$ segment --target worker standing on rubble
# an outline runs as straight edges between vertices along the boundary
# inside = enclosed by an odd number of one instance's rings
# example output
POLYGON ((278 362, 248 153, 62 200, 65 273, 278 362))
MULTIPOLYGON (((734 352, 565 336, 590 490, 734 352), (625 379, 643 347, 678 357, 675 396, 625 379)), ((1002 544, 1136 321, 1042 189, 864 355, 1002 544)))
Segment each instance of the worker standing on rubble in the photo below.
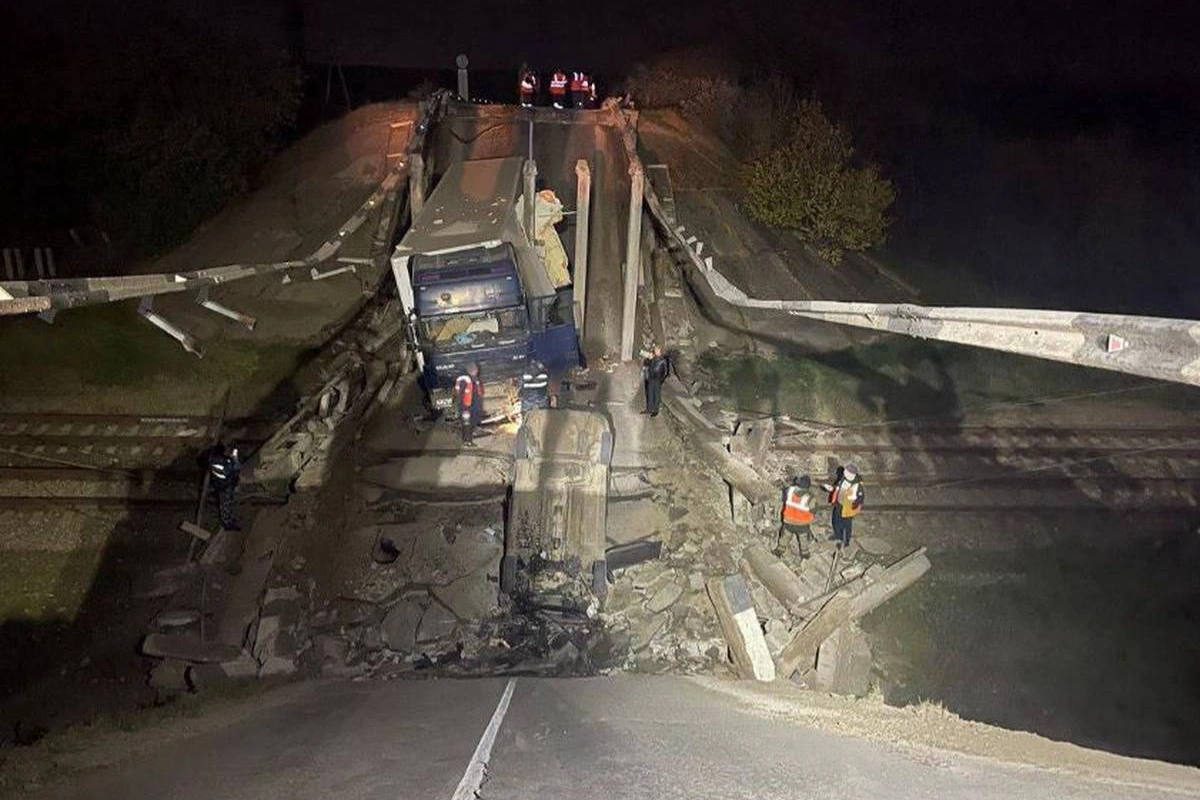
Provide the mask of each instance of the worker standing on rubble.
POLYGON ((521 392, 521 411, 526 413, 534 409, 547 408, 549 404, 549 378, 544 364, 537 360, 533 360, 522 375, 521 392))
POLYGON ((838 542, 839 546, 844 548, 849 546, 852 532, 853 519, 860 511, 866 498, 857 467, 852 463, 839 468, 833 485, 824 484, 823 488, 829 492, 829 502, 832 507, 832 533, 831 540, 838 542))
POLYGON ((462 440, 465 446, 474 448, 473 435, 473 430, 481 418, 484 389, 478 375, 479 371, 477 364, 473 363, 469 365, 466 373, 458 377, 455 383, 454 392, 461 425, 462 440))
POLYGON ((813 540, 811 525, 815 518, 812 508, 813 498, 809 491, 812 479, 807 475, 793 477, 789 485, 784 488, 781 521, 774 552, 777 557, 782 557, 784 553, 784 537, 789 534, 794 535, 798 544, 801 560, 810 557, 810 544, 813 540))
POLYGON ((671 367, 669 359, 664 354, 660 346, 654 345, 651 356, 643 360, 642 374, 645 394, 646 408, 644 412, 653 417, 658 416, 661 400, 661 389, 670 373, 671 367))
POLYGON ((520 105, 523 107, 532 107, 536 98, 538 87, 538 79, 537 74, 526 66, 523 66, 520 74, 519 83, 519 89, 520 105))
POLYGON ((225 530, 236 531, 242 530, 236 519, 235 506, 235 491, 240 479, 240 459, 237 447, 227 450, 223 443, 217 443, 209 452, 207 459, 207 469, 210 491, 217 506, 221 528, 225 530))
POLYGON ((566 73, 559 69, 552 74, 549 85, 549 92, 553 107, 557 109, 561 109, 565 108, 568 85, 568 79, 566 73))

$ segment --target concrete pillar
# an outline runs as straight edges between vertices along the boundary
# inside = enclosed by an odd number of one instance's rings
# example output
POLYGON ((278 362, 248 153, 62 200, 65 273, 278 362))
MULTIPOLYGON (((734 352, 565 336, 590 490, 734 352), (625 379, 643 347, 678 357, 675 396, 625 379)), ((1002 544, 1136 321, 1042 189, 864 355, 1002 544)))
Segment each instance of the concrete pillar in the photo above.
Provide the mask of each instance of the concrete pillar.
POLYGON ((10 281, 15 280, 15 268, 11 248, 3 248, 3 260, 6 280, 10 281))
POLYGON ((38 280, 44 280, 46 276, 42 250, 40 247, 35 247, 33 251, 34 255, 35 273, 38 280))
POLYGON ((53 248, 47 247, 45 250, 46 264, 48 275, 51 279, 57 278, 57 272, 53 248))
POLYGON ((628 361, 633 358, 635 333, 638 288, 641 263, 641 226, 644 184, 644 174, 640 161, 634 160, 629 166, 630 186, 630 199, 624 280, 623 311, 621 335, 621 360, 628 361))
POLYGON ((25 273, 22 250, 18 247, 13 249, 15 260, 16 276, 18 280, 25 280, 25 273))
POLYGON ((575 170, 577 181, 576 208, 576 221, 574 251, 574 300, 576 308, 575 317, 580 339, 584 337, 585 323, 589 236, 590 196, 591 180, 590 169, 586 160, 581 159, 576 162, 575 170))
POLYGON ((419 152, 409 154, 409 173, 410 217, 413 221, 419 216, 423 208, 425 197, 425 167, 423 155, 419 152))
POLYGON ((523 223, 527 239, 531 246, 536 246, 536 183, 537 169, 536 162, 531 158, 526 160, 523 167, 524 197, 524 216, 523 223))

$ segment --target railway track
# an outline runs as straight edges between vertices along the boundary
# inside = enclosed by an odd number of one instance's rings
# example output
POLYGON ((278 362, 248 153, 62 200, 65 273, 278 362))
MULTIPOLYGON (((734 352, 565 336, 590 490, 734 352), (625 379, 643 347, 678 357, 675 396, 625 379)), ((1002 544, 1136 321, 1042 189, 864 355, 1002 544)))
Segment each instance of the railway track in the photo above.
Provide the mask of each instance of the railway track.
POLYGON ((785 433, 775 437, 770 458, 783 471, 811 474, 819 484, 841 464, 853 461, 864 475, 871 510, 886 514, 924 514, 1100 511, 1153 509, 1187 518, 1200 518, 1200 429, 1178 427, 1062 428, 940 425, 785 433))
MULTIPOLYGON (((197 468, 195 458, 214 438, 221 423, 217 417, 184 416, 50 414, 0 414, 0 468, 63 466, 130 469, 197 468)), ((227 421, 222 430, 223 435, 252 447, 266 440, 272 432, 272 421, 262 417, 227 421)))

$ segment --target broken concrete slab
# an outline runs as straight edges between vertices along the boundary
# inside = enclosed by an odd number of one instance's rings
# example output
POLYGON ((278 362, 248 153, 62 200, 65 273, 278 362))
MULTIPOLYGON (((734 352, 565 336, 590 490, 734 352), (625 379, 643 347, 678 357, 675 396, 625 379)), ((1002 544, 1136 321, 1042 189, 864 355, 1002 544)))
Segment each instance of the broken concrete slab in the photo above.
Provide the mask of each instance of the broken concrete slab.
POLYGON ((391 649, 399 652, 408 653, 414 650, 419 626, 425 611, 424 604, 415 598, 406 598, 391 608, 381 624, 382 641, 391 649))
POLYGON ((633 652, 640 652, 647 647, 669 622, 666 614, 656 614, 647 617, 633 626, 630 632, 630 647, 633 652))
POLYGON ((869 692, 872 664, 872 653, 867 635, 855 625, 844 625, 835 630, 819 647, 817 657, 815 683, 816 688, 837 694, 861 697, 869 692))
POLYGON ((647 609, 653 613, 659 613, 667 609, 677 601, 684 591, 682 586, 675 582, 671 582, 658 589, 651 597, 647 604, 647 609))
POLYGON ((774 660, 779 676, 790 677, 797 669, 804 670, 813 667, 819 645, 840 626, 848 622, 851 605, 851 597, 838 595, 832 598, 812 616, 793 632, 792 638, 774 660))
POLYGON ((662 550, 662 541, 654 539, 641 539, 623 544, 616 545, 607 549, 605 554, 608 570, 613 571, 660 558, 662 550))
POLYGON ((349 644, 345 638, 326 634, 318 634, 313 640, 313 647, 319 662, 323 665, 344 664, 347 660, 349 649, 349 644))
POLYGON ((287 656, 273 655, 269 657, 260 665, 258 675, 261 677, 265 677, 294 674, 298 668, 294 659, 287 656))
POLYGON ((445 586, 434 587, 431 592, 435 598, 447 607, 459 618, 465 620, 478 620, 489 616, 498 603, 499 589, 498 581, 488 580, 487 573, 481 572, 469 574, 445 586))
POLYGON ((252 654, 260 664, 275 653, 275 649, 282 627, 282 618, 274 615, 267 615, 259 618, 254 634, 252 654))
POLYGON ((214 642, 203 642, 197 637, 186 635, 175 635, 152 633, 143 638, 140 651, 145 655, 157 658, 167 658, 200 663, 219 663, 237 658, 241 651, 238 646, 214 642))
POLYGON ((609 542, 618 545, 649 537, 661 537, 668 531, 670 524, 667 513, 663 507, 652 499, 648 499, 614 502, 610 499, 607 508, 606 535, 609 542))
POLYGON ((714 607, 739 677, 768 682, 774 680, 776 675, 775 665, 771 659, 750 595, 749 587, 739 574, 710 580, 707 585, 709 595, 714 607))
POLYGON ((173 695, 188 691, 190 687, 187 678, 187 671, 191 663, 186 661, 168 658, 155 663, 150 669, 147 682, 150 687, 158 691, 160 695, 173 695))
POLYGON ((426 643, 449 637, 453 633, 458 621, 454 613, 437 602, 433 602, 425 612, 418 627, 416 638, 416 643, 426 643))
POLYGON ((250 679, 257 677, 259 668, 258 664, 248 653, 242 652, 238 658, 220 663, 195 664, 190 666, 187 675, 189 684, 197 691, 209 689, 236 681, 250 679))

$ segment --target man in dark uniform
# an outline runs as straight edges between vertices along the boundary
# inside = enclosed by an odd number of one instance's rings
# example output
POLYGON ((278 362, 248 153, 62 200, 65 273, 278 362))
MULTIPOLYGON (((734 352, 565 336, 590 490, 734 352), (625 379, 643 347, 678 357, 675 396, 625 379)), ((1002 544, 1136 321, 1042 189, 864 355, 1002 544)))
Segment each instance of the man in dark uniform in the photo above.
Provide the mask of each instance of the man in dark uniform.
POLYGON ((549 378, 544 365, 539 360, 532 360, 522 376, 521 389, 521 412, 525 413, 538 408, 547 408, 549 404, 549 378))
POLYGON ((241 530, 236 518, 235 507, 235 491, 240 478, 240 460, 237 448, 233 447, 227 452, 225 444, 219 443, 211 449, 207 459, 207 469, 209 481, 209 489, 217 505, 221 527, 225 530, 237 531, 241 530))
POLYGON ((657 416, 660 407, 662 386, 670 372, 670 363, 660 346, 655 345, 650 357, 644 360, 642 368, 646 403, 645 413, 653 417, 657 416))

